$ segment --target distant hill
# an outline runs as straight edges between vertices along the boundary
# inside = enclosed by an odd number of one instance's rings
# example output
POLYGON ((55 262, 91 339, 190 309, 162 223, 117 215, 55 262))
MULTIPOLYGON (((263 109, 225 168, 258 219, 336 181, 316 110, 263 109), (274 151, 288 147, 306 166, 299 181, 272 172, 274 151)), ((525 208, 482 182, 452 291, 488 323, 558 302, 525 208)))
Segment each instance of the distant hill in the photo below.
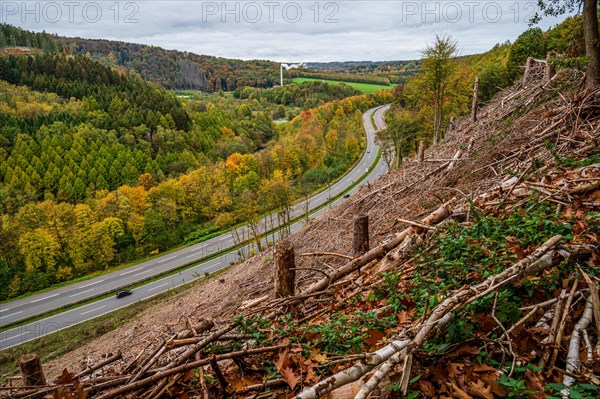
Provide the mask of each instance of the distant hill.
POLYGON ((23 47, 42 49, 46 53, 64 52, 68 54, 81 54, 86 55, 108 66, 139 73, 143 79, 159 84, 168 89, 195 89, 209 92, 232 91, 239 87, 271 87, 279 82, 279 63, 257 60, 247 61, 223 58, 165 49, 159 47, 116 41, 65 37, 44 33, 34 33, 6 24, 0 24, 0 49, 23 47))

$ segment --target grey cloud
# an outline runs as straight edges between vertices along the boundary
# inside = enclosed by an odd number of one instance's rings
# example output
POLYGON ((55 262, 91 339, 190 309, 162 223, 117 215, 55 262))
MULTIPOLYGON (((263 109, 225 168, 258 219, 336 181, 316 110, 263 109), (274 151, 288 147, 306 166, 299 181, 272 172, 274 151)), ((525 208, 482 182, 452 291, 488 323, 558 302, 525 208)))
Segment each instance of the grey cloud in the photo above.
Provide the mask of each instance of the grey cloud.
MULTIPOLYGON (((7 3, 22 7, 23 3, 3 0, 0 4, 0 20, 37 31, 44 30, 62 35, 112 39, 155 45, 167 48, 225 57, 249 59, 268 59, 280 61, 389 60, 419 58, 419 51, 438 34, 451 34, 458 42, 464 54, 483 52, 499 42, 513 40, 528 27, 526 21, 530 6, 536 1, 415 1, 314 1, 276 1, 277 5, 263 1, 213 1, 157 0, 132 2, 126 1, 82 1, 76 10, 74 21, 70 21, 61 0, 55 2, 24 2, 30 13, 26 14, 23 9, 13 15, 7 15, 7 3), (43 10, 50 3, 62 6, 63 16, 55 21, 49 21, 43 10), (82 12, 84 8, 93 11, 99 5, 103 17, 93 23, 82 12), (136 23, 124 23, 125 18, 135 10, 136 23), (36 6, 39 10, 37 22, 31 12, 36 6), (469 20, 469 8, 474 11, 473 20, 469 20), (338 22, 325 23, 328 16, 338 22), (459 8, 462 16, 458 19, 456 12, 459 8), (115 14, 115 5, 119 7, 119 13, 115 14), (269 11, 274 11, 270 22, 269 11), (494 21, 498 10, 498 20, 494 21)), ((543 29, 555 23, 557 19, 546 19, 543 24, 543 29)))

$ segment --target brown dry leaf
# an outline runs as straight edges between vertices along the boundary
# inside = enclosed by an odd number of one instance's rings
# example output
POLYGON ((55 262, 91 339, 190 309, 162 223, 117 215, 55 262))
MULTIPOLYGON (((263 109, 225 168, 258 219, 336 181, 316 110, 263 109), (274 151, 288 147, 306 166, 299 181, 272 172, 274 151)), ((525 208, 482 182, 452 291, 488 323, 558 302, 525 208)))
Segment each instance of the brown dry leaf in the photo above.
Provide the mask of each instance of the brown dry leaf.
POLYGON ((403 325, 411 323, 412 320, 410 316, 408 311, 403 310, 398 312, 397 311, 396 318, 399 325, 403 325))
POLYGON ((281 372, 282 369, 289 364, 290 361, 288 356, 289 354, 289 347, 286 347, 284 351, 280 352, 279 351, 277 362, 276 360, 275 365, 276 367, 278 372, 281 372))
POLYGON ((376 345, 384 337, 384 333, 381 332, 375 329, 371 330, 368 330, 369 336, 370 337, 365 338, 365 342, 372 347, 376 345))
POLYGON ((461 399, 474 399, 469 394, 460 388, 459 388, 457 384, 452 380, 451 383, 452 391, 452 395, 454 398, 461 399))
POLYGON ((360 380, 351 383, 343 386, 332 391, 329 395, 330 399, 343 399, 354 398, 360 389, 363 384, 364 383, 360 380))
POLYGON ((492 388, 489 384, 487 387, 483 380, 479 380, 476 382, 470 381, 468 386, 467 393, 477 398, 484 399, 494 399, 494 396, 492 392, 492 388))
POLYGON ((433 384, 429 381, 425 380, 419 380, 419 389, 425 396, 430 398, 435 396, 435 388, 433 384))
POLYGON ((467 345, 463 345, 455 350, 449 355, 454 357, 461 356, 466 354, 473 355, 478 355, 481 351, 476 347, 471 346, 467 345))
POLYGON ((473 367, 473 371, 477 373, 481 373, 494 372, 496 371, 496 369, 486 364, 474 364, 473 367))
POLYGON ((544 390, 544 385, 541 380, 539 376, 534 373, 530 370, 525 371, 525 382, 527 389, 537 392, 528 394, 529 397, 533 399, 545 399, 546 397, 544 390))
POLYGON ((60 376, 56 379, 54 380, 55 384, 62 385, 71 384, 73 381, 72 375, 70 374, 66 368, 65 368, 60 376))
POLYGON ((327 355, 321 352, 317 349, 312 349, 310 352, 310 360, 312 360, 316 362, 321 363, 325 362, 327 359, 327 355))
POLYGON ((280 372, 282 376, 282 379, 287 383, 291 390, 293 390, 298 383, 300 379, 300 377, 295 375, 294 371, 290 368, 288 367, 284 367, 280 372))
POLYGON ((87 399, 88 393, 88 392, 84 390, 84 386, 79 381, 75 381, 74 380, 73 385, 75 389, 75 393, 78 399, 87 399))
POLYGON ((526 255, 519 241, 516 237, 512 236, 507 236, 506 239, 506 244, 508 248, 508 252, 513 254, 516 255, 519 260, 525 258, 526 255))

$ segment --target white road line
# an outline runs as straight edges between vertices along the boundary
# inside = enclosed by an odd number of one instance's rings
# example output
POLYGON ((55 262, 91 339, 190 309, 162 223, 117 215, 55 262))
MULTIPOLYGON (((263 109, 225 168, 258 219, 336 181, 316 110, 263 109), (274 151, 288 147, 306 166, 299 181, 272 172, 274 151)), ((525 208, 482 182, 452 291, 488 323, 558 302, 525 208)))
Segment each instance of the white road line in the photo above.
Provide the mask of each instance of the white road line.
POLYGON ((32 301, 29 303, 34 303, 38 302, 55 297, 61 294, 58 293, 53 295, 52 295, 42 298, 32 301))
POLYGON ((18 311, 20 312, 16 312, 5 316, 3 316, 3 318, 7 318, 13 316, 23 313, 23 311, 18 311))
POLYGON ((84 285, 79 288, 86 288, 93 285, 98 284, 105 281, 104 279, 100 280, 86 285, 84 285))
POLYGON ((102 305, 104 306, 101 306, 85 312, 82 312, 81 315, 85 315, 92 312, 99 310, 105 307, 106 307, 106 305, 102 305))
POLYGON ((9 308, 5 308, 7 309, 0 309, 0 313, 5 312, 11 309, 9 308))
POLYGON ((137 271, 141 270, 144 267, 141 267, 127 272, 121 273, 120 276, 126 275, 134 272, 137 271))
POLYGON ((133 277, 141 275, 149 272, 153 270, 150 269, 148 269, 146 270, 141 272, 133 275, 133 277))
POLYGON ((94 290, 92 287, 91 289, 89 289, 85 291, 79 292, 75 294, 68 296, 70 297, 74 297, 94 290))
POLYGON ((156 263, 161 263, 175 258, 178 256, 173 256, 162 260, 156 263))
POLYGON ((189 255, 185 257, 186 259, 189 258, 197 256, 197 254, 192 254, 190 255, 189 255))
POLYGON ((166 283, 164 283, 160 285, 150 288, 147 291, 149 292, 160 288, 169 284, 167 281, 166 283))

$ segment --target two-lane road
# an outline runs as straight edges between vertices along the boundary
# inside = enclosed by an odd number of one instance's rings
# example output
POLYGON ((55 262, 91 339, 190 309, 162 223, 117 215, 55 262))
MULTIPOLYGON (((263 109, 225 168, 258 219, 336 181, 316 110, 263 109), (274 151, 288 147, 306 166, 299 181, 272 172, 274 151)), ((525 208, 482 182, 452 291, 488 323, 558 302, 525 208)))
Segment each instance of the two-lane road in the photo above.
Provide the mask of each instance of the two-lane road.
MULTIPOLYGON (((107 293, 128 285, 201 260, 234 246, 232 234, 227 233, 205 242, 191 246, 131 267, 95 278, 15 301, 0 305, 0 326, 40 314, 107 293)), ((0 350, 14 346, 91 319, 148 298, 198 278, 209 272, 213 272, 239 260, 238 250, 233 250, 177 273, 136 288, 132 295, 121 299, 110 297, 97 301, 18 327, 0 333, 0 350)), ((377 157, 379 147, 374 143, 375 129, 372 125, 370 117, 374 112, 374 119, 378 129, 384 128, 383 114, 390 106, 372 108, 364 113, 363 118, 367 141, 365 154, 355 168, 328 189, 308 199, 308 210, 314 210, 345 191, 364 175, 377 157)), ((387 171, 385 163, 380 161, 361 184, 366 184, 377 179, 387 171)), ((292 218, 301 217, 306 211, 307 202, 303 201, 292 208, 292 218)), ((307 221, 303 219, 294 223, 289 227, 292 232, 299 230, 307 221)), ((238 234, 243 237, 249 237, 246 227, 240 227, 238 234)), ((255 245, 250 243, 240 250, 247 254, 255 245)), ((264 236, 263 241, 277 239, 278 234, 264 236)), ((324 212, 326 207, 309 215, 315 217, 324 212)), ((340 203, 345 198, 340 198, 330 206, 340 203)), ((358 190, 358 186, 349 192, 352 194, 358 190)), ((264 224, 269 221, 265 217, 264 224)))

